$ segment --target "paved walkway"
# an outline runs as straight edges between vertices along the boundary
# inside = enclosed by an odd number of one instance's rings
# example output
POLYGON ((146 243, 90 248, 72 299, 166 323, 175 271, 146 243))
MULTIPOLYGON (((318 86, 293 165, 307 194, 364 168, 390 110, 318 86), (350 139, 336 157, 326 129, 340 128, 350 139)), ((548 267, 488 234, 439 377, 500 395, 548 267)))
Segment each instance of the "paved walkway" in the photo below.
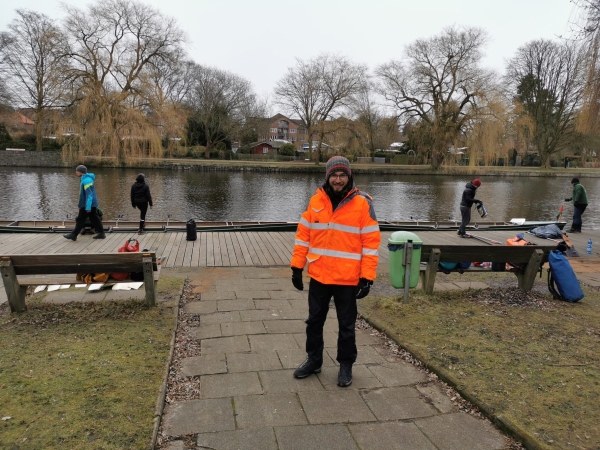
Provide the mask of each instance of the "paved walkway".
POLYGON ((190 400, 172 402, 166 405, 160 433, 160 440, 175 439, 162 447, 171 450, 186 449, 183 438, 192 436, 196 448, 224 449, 301 450, 305 449, 420 450, 504 449, 508 442, 490 423, 461 412, 436 381, 431 381, 425 373, 400 359, 383 346, 384 340, 364 330, 357 330, 358 358, 354 368, 354 378, 351 387, 341 389, 336 385, 338 368, 336 360, 337 324, 333 308, 329 313, 325 328, 325 360, 322 373, 297 381, 292 375, 294 368, 304 360, 304 320, 307 315, 306 292, 295 291, 291 284, 289 268, 209 268, 189 273, 194 298, 183 306, 178 333, 188 333, 200 342, 198 354, 174 362, 171 371, 177 371, 176 376, 196 382, 196 395, 190 400), (186 328, 185 323, 196 324, 186 328))

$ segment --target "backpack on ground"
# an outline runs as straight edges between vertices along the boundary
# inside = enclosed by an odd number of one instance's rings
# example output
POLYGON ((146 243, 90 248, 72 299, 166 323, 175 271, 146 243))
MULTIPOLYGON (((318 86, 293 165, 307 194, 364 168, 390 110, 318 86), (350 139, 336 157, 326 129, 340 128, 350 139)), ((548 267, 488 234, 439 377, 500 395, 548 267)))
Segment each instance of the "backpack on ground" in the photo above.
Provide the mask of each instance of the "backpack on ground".
POLYGON ((554 298, 569 302, 576 302, 582 299, 584 295, 579 282, 567 258, 558 250, 554 250, 549 253, 548 260, 550 267, 548 273, 548 289, 554 298))

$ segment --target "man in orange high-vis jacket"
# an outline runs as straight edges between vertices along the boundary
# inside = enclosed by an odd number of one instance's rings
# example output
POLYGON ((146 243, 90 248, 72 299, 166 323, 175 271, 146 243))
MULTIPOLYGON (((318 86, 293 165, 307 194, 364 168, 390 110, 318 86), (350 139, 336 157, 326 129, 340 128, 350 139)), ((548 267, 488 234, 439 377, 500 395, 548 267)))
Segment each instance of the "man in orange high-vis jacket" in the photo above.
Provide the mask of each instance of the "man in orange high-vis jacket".
POLYGON ((337 360, 340 364, 338 386, 347 387, 352 383, 352 365, 356 360, 355 323, 357 315, 356 300, 367 295, 375 277, 378 260, 378 248, 381 240, 379 227, 370 196, 355 187, 349 162, 345 157, 334 156, 326 163, 326 181, 313 196, 298 225, 291 265, 292 271, 292 282, 297 289, 303 290, 302 271, 307 263, 310 280, 308 296, 309 313, 306 322, 306 345, 307 359, 294 371, 294 377, 301 379, 320 372, 323 361, 323 329, 329 308, 330 300, 333 296, 339 325, 337 360))

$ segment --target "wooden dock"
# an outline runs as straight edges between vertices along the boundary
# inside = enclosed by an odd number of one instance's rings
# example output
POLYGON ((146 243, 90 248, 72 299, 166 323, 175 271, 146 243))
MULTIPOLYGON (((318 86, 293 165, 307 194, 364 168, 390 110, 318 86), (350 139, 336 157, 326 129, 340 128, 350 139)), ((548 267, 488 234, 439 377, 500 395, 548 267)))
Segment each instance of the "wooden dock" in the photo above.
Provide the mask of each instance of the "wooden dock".
MULTIPOLYGON (((197 241, 187 241, 185 232, 157 232, 139 236, 135 233, 108 233, 105 240, 93 240, 91 235, 79 236, 76 242, 65 239, 60 233, 0 233, 0 255, 23 254, 88 253, 106 253, 115 252, 130 238, 139 239, 140 248, 156 252, 156 256, 165 258, 164 267, 173 268, 261 266, 289 266, 294 242, 295 232, 199 232, 197 241)), ((426 231, 415 233, 423 240, 424 244, 433 245, 480 246, 484 247, 489 245, 474 239, 462 239, 453 231, 426 231)), ((584 231, 583 233, 569 235, 581 257, 596 256, 600 250, 600 231, 584 231), (594 243, 593 255, 586 255, 586 245, 590 237, 594 243)), ((500 231, 469 231, 470 233, 487 237, 503 243, 522 231, 504 230, 500 231)), ((388 239, 393 232, 382 232, 382 241, 379 249, 380 267, 387 267, 389 253, 387 247, 388 239)), ((557 245, 552 241, 541 239, 529 234, 525 234, 526 240, 545 247, 557 245)))

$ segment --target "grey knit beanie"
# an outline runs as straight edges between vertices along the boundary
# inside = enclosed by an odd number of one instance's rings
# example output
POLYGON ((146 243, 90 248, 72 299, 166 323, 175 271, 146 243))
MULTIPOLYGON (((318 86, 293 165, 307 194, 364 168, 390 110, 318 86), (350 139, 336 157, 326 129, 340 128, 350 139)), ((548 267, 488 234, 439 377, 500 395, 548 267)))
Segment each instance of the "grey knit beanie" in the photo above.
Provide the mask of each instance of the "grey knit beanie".
POLYGON ((76 171, 81 173, 86 174, 87 172, 87 167, 84 165, 79 165, 76 167, 76 171))
POLYGON ((330 175, 338 171, 342 171, 346 173, 350 177, 352 173, 351 172, 350 163, 348 159, 342 156, 334 156, 328 160, 326 164, 326 179, 329 179, 330 175))

